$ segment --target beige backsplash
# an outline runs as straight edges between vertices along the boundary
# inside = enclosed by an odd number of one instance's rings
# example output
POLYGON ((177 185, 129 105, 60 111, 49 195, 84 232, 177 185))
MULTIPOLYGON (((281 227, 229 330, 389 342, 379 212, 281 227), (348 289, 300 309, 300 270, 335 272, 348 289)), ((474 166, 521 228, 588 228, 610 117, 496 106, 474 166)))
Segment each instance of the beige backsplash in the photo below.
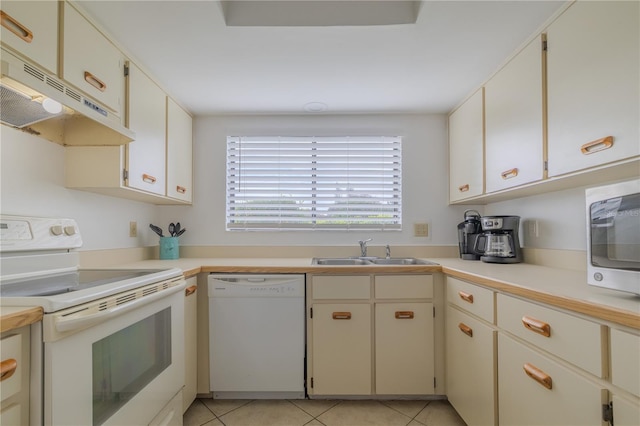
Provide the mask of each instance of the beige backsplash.
MULTIPOLYGON (((359 248, 354 246, 180 246, 180 257, 185 258, 260 258, 343 257, 360 255, 359 248)), ((158 258, 158 245, 149 247, 84 251, 80 251, 80 265, 84 268, 95 268, 112 266, 145 260, 158 258)), ((586 270, 586 252, 573 250, 539 249, 523 248, 524 258, 526 263, 556 268, 567 269, 582 271, 586 270)), ((391 253, 393 257, 439 258, 458 257, 458 251, 457 246, 391 246, 391 253)), ((385 247, 373 245, 368 248, 368 254, 374 256, 385 256, 385 247)))

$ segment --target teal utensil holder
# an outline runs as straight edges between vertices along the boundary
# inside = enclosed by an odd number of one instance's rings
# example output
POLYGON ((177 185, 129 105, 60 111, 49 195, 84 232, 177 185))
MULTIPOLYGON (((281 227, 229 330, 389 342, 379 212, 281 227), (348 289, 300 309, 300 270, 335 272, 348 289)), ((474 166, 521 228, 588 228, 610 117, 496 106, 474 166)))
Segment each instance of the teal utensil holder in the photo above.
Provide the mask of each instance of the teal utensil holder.
POLYGON ((160 237, 159 254, 159 258, 162 260, 175 259, 179 259, 179 244, 178 237, 160 237))

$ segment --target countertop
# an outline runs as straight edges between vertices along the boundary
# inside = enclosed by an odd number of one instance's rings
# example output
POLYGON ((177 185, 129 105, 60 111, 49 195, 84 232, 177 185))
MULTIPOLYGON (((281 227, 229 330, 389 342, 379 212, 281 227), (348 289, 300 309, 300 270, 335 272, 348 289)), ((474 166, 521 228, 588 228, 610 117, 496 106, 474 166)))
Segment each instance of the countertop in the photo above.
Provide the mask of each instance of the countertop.
MULTIPOLYGON (((202 272, 255 273, 316 273, 320 274, 361 273, 410 273, 439 272, 475 283, 501 292, 518 296, 589 316, 605 321, 633 328, 640 330, 640 297, 621 292, 586 285, 586 276, 585 272, 526 264, 494 264, 450 258, 428 259, 442 266, 418 265, 390 266, 386 265, 348 266, 312 266, 310 258, 184 258, 175 260, 146 260, 116 266, 120 268, 130 268, 159 269, 173 267, 182 269, 186 278, 202 272)), ((16 311, 9 312, 7 307, 0 311, 3 331, 10 322, 25 325, 18 319, 16 311)), ((33 318, 35 308, 29 309, 21 308, 29 318, 33 318)))

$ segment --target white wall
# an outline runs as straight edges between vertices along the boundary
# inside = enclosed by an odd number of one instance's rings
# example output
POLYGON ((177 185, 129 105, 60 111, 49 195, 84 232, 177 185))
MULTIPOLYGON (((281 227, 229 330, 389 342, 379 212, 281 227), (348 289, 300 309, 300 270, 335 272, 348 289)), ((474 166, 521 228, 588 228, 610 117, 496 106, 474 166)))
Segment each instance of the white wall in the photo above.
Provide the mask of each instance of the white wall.
POLYGON ((64 147, 37 137, 10 128, 3 125, 0 129, 1 176, 0 213, 5 214, 50 217, 68 217, 76 220, 83 236, 83 250, 139 247, 157 244, 157 237, 147 228, 158 212, 156 206, 64 188, 64 147), (129 221, 138 221, 138 237, 129 237, 129 221))
POLYGON ((357 245, 357 240, 369 237, 375 238, 371 245, 457 245, 456 225, 462 218, 465 206, 448 207, 448 153, 445 115, 331 115, 220 116, 196 117, 194 127, 194 154, 195 182, 193 206, 159 206, 163 223, 179 221, 188 230, 181 238, 182 245, 357 245), (319 136, 342 135, 371 135, 376 134, 403 136, 403 232, 322 231, 230 232, 225 230, 225 163, 227 135, 312 135, 319 136), (413 224, 417 222, 429 222, 431 236, 427 238, 413 236, 413 224))

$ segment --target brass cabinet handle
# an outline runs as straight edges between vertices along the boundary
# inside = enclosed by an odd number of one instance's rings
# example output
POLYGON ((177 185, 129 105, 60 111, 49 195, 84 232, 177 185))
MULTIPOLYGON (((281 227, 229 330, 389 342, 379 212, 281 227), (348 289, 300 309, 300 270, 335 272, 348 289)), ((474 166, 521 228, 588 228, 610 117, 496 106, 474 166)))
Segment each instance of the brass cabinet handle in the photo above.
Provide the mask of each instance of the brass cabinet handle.
POLYGON ((459 192, 465 192, 469 191, 470 187, 470 185, 469 184, 465 184, 458 187, 459 192))
POLYGON ((516 177, 518 175, 519 169, 517 168, 513 168, 509 170, 507 170, 501 173, 501 176, 504 180, 516 177))
POLYGON ((178 185, 177 187, 176 185, 176 190, 178 193, 185 194, 186 192, 186 188, 178 185))
POLYGON ((458 292, 460 298, 465 301, 472 304, 474 303, 474 299, 473 294, 471 294, 461 291, 458 292))
POLYGON ((5 381, 3 380, 10 378, 14 374, 17 369, 17 361, 12 358, 0 362, 0 381, 5 381))
POLYGON ((333 312, 332 317, 335 320, 350 320, 352 316, 351 312, 333 312))
POLYGON ((153 184, 155 183, 157 179, 153 176, 148 174, 144 174, 143 173, 142 178, 144 182, 153 184))
POLYGON ((85 81, 100 91, 103 92, 106 90, 107 86, 106 84, 91 73, 87 71, 84 72, 84 77, 85 81))
POLYGON ((189 296, 195 293, 197 289, 197 286, 195 285, 188 287, 185 290, 185 297, 188 296, 189 296))
POLYGON ((529 330, 544 336, 550 338, 551 328, 549 324, 531 317, 527 316, 522 316, 522 322, 525 328, 529 330))
POLYGON ((593 141, 587 143, 581 146, 581 150, 582 154, 587 155, 597 152, 605 150, 610 148, 613 146, 614 140, 613 136, 606 136, 606 137, 593 141))
POLYGON ((29 29, 14 18, 7 14, 3 11, 0 11, 0 25, 6 28, 11 32, 27 43, 31 43, 33 39, 33 33, 29 29))
POLYGON ((396 311, 395 314, 395 318, 398 319, 413 319, 414 317, 414 312, 412 311, 396 311))
POLYGON ((473 332, 472 328, 463 323, 459 323, 458 328, 465 334, 470 337, 473 337, 473 332))
POLYGON ((525 363, 523 366, 525 373, 531 378, 543 386, 548 389, 552 389, 552 378, 543 371, 531 364, 525 363))

